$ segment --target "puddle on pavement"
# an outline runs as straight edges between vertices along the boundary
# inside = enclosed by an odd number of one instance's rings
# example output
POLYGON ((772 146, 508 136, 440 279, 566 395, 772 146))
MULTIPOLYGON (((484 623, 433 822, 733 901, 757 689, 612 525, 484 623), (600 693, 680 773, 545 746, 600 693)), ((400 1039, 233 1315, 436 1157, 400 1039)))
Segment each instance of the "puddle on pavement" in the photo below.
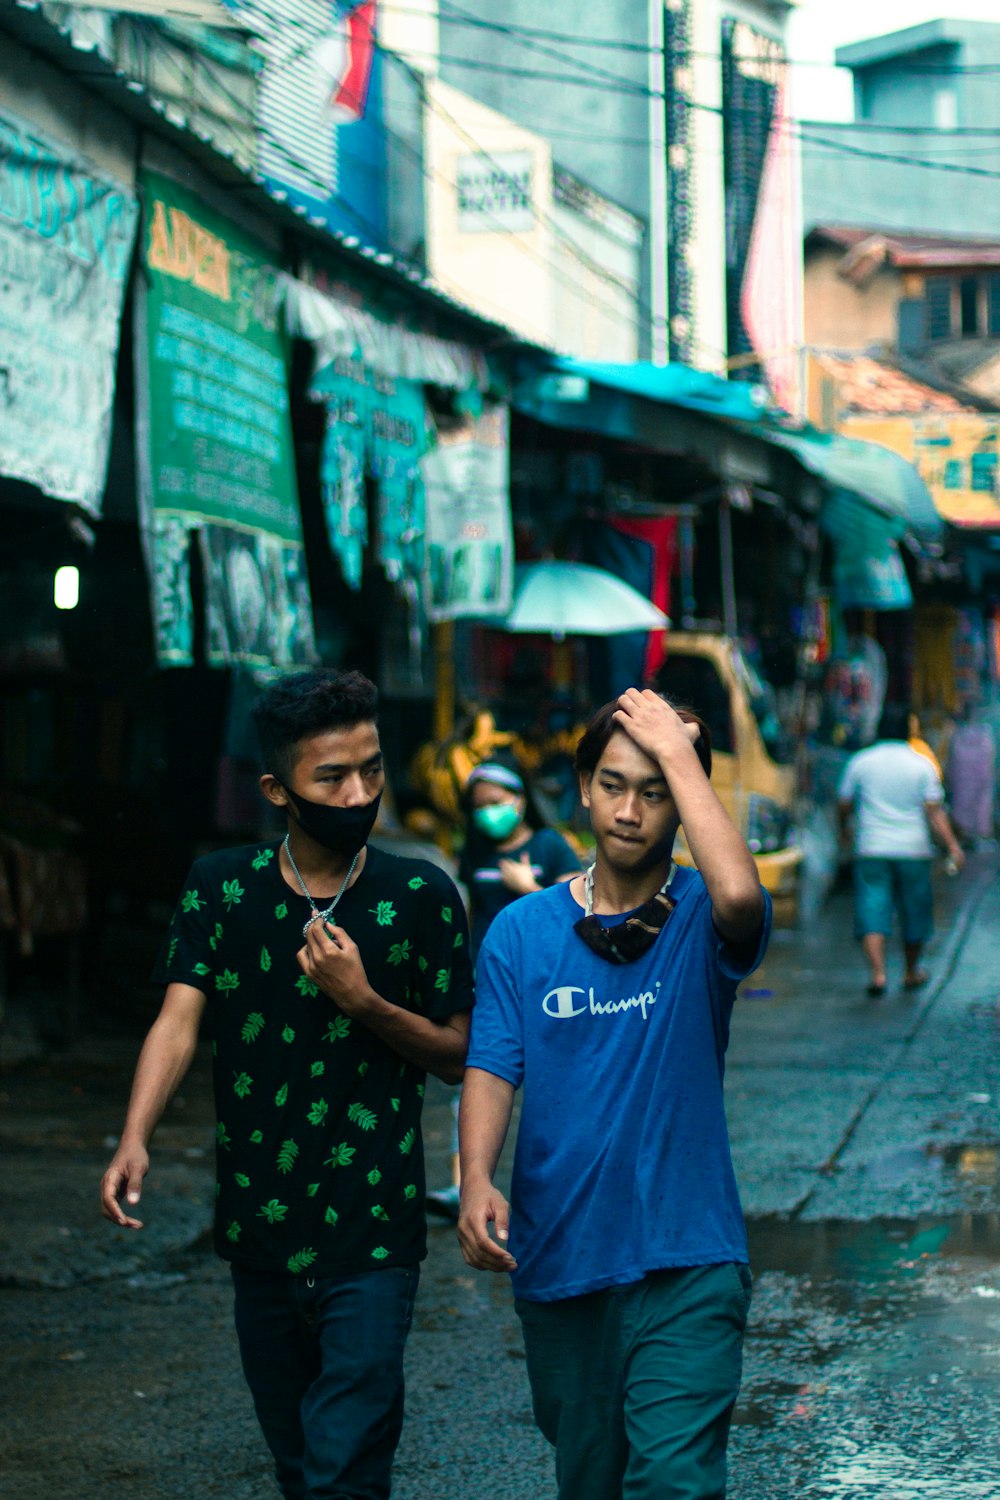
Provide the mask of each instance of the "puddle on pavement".
MULTIPOLYGON (((768 1271, 836 1280, 845 1276, 874 1287, 880 1280, 912 1267, 914 1262, 936 1254, 994 1261, 1000 1275, 1000 1213, 969 1214, 944 1219, 904 1220, 793 1222, 777 1218, 756 1219, 748 1225, 751 1259, 756 1276, 768 1271)), ((975 1148, 954 1148, 966 1153, 966 1167, 980 1166, 975 1148)), ((997 1148, 989 1148, 994 1158, 997 1148)))
MULTIPOLYGON (((743 1388, 734 1419, 732 1500, 804 1496, 837 1500, 999 1500, 1000 1434, 996 1373, 1000 1370, 1000 1213, 968 1213, 946 1218, 807 1223, 769 1219, 753 1221, 748 1227, 756 1290, 746 1344, 743 1388)), ((995 1148, 966 1145, 943 1152, 951 1170, 996 1173, 995 1148)))

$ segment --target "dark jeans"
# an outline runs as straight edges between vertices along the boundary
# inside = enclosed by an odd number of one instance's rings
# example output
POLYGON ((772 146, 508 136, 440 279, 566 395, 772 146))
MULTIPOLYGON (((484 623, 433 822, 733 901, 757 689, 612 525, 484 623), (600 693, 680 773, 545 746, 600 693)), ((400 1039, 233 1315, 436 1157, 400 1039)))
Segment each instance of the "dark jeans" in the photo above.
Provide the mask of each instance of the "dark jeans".
POLYGON ((726 1264, 653 1272, 640 1282, 550 1303, 518 1301, 537 1425, 555 1448, 559 1500, 723 1500, 726 1489, 726 1453, 731 1416, 740 1386, 743 1338, 751 1296, 750 1271, 745 1265, 726 1264))
POLYGON ((392 1462, 401 1431, 403 1412, 403 1350, 411 1322, 419 1275, 418 1266, 374 1270, 346 1278, 304 1278, 232 1267, 236 1326, 243 1367, 263 1433, 274 1458, 277 1481, 285 1500, 388 1500, 392 1462))

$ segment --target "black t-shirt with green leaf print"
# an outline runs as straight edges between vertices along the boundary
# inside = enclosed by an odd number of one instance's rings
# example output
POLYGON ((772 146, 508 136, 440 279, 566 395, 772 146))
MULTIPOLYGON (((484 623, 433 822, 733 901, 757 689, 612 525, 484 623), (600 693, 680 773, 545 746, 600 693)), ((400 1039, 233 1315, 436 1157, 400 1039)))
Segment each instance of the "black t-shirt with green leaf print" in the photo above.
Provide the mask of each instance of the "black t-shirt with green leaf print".
MULTIPOLYGON (((353 1274, 362 1269, 415 1263, 426 1255, 425 1188, 420 1120, 426 1073, 404 1061, 360 1022, 347 1016, 304 975, 296 959, 310 907, 281 877, 277 843, 218 851, 194 862, 152 978, 189 984, 207 994, 217 1120, 215 1245, 221 1257, 252 1268, 318 1275, 353 1274)), ((387 1001, 439 1021, 474 1004, 466 919, 457 890, 447 875, 430 861, 399 857, 369 846, 362 874, 338 905, 335 919, 358 945, 371 987, 387 1001)))

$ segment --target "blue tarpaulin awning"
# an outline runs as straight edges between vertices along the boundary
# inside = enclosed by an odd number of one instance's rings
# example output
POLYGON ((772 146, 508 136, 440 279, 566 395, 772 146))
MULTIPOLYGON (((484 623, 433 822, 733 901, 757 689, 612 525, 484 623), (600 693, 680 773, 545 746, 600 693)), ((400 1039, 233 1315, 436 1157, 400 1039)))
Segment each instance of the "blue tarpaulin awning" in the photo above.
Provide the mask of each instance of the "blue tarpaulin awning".
MULTIPOLYGON (((567 358, 558 358, 547 362, 547 368, 558 378, 590 382, 657 402, 681 406, 687 409, 738 421, 756 420, 767 405, 766 395, 761 395, 761 388, 744 382, 729 381, 709 372, 700 371, 676 362, 660 366, 645 362, 625 364, 580 361, 567 358)), ((545 374, 535 378, 534 386, 543 399, 560 388, 556 382, 547 383, 545 374)))
POLYGON ((789 454, 800 467, 833 491, 850 492, 892 522, 893 537, 908 535, 922 547, 933 546, 944 533, 944 524, 917 469, 899 455, 875 443, 825 433, 768 408, 760 387, 674 363, 658 366, 645 362, 614 364, 553 357, 520 381, 513 394, 513 406, 548 424, 602 432, 609 437, 639 439, 649 424, 631 420, 621 401, 592 399, 591 386, 718 420, 730 434, 741 434, 789 454))

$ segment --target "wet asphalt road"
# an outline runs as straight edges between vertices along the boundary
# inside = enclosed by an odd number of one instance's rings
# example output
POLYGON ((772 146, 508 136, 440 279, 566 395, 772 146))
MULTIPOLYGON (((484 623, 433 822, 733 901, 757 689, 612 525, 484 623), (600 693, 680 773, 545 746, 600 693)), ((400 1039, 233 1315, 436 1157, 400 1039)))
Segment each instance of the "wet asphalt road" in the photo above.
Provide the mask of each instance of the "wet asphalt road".
MULTIPOLYGON (((930 951, 931 983, 920 993, 866 999, 859 958, 849 937, 849 897, 838 891, 809 931, 779 932, 763 969, 748 982, 734 1022, 727 1081, 731 1134, 749 1222, 756 1283, 743 1386, 731 1443, 730 1500, 1000 1500, 1000 1075, 995 947, 1000 925, 996 854, 977 855, 962 878, 939 885, 940 932, 930 951)), ((0 1230, 0 1332, 13 1376, 0 1391, 0 1493, 22 1500, 94 1500, 119 1491, 134 1500, 172 1500, 191 1494, 237 1500, 274 1500, 267 1461, 242 1384, 229 1318, 228 1277, 204 1243, 212 1189, 207 1057, 201 1056, 158 1137, 142 1235, 121 1236, 95 1217, 95 1185, 120 1118, 140 1028, 93 1024, 75 1047, 23 1064, 0 1080, 5 1185, 0 1230)), ((505 1282, 467 1271, 448 1225, 434 1222, 408 1356, 408 1419, 397 1463, 394 1500, 545 1500, 554 1494, 548 1449, 533 1429, 518 1327, 505 1282)), ((425 1119, 430 1178, 445 1180, 449 1124, 446 1089, 432 1085, 425 1119)))

